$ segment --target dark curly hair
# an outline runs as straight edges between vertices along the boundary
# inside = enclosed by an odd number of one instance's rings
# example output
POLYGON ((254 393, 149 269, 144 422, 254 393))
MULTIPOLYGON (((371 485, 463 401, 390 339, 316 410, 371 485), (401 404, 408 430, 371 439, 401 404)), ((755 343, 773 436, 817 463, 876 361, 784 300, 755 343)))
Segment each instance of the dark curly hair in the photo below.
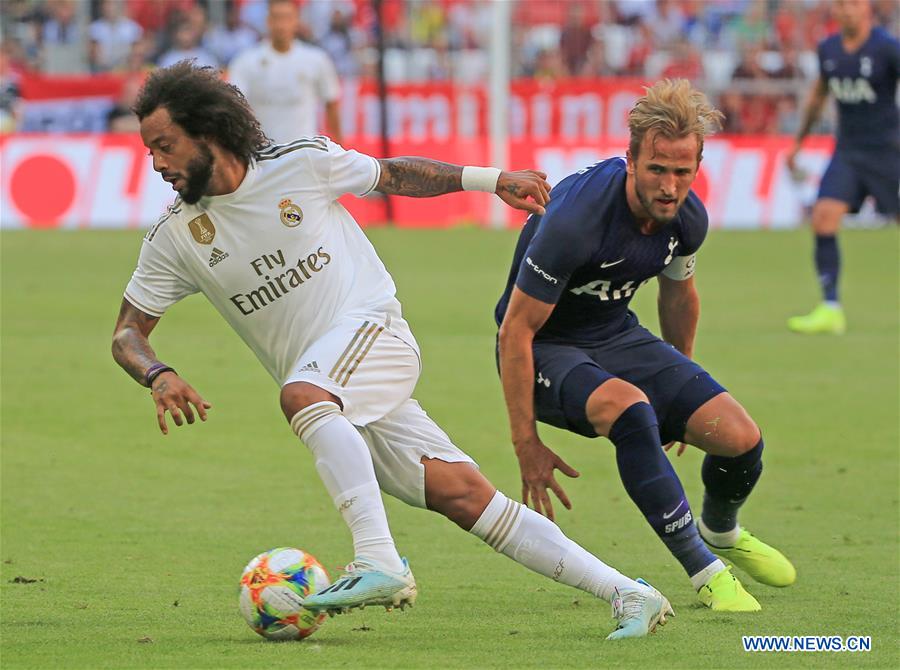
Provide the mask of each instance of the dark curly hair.
POLYGON ((138 95, 132 110, 141 121, 160 107, 164 107, 169 113, 173 121, 183 128, 191 138, 209 137, 223 148, 246 161, 256 157, 263 148, 271 144, 271 140, 265 135, 245 98, 238 88, 222 80, 215 68, 196 66, 192 60, 183 60, 171 66, 158 69, 150 74, 138 95))

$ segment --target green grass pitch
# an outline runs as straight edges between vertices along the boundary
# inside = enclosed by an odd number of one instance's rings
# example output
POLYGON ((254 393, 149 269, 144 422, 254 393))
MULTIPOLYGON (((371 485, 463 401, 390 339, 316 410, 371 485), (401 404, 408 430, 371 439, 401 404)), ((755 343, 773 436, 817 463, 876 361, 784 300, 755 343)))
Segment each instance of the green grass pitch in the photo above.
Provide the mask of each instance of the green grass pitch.
MULTIPOLYGON (((851 329, 843 338, 803 338, 786 332, 785 317, 812 307, 817 299, 808 233, 713 232, 699 257, 698 282, 703 306, 696 356, 747 407, 763 429, 767 445, 764 475, 742 517, 743 524, 790 555, 800 572, 795 586, 780 590, 745 582, 764 606, 761 614, 717 615, 696 605, 690 584, 627 498, 619 481, 611 444, 543 429, 543 437, 583 474, 565 483, 575 510, 558 514, 564 531, 629 575, 645 577, 670 597, 678 617, 648 640, 604 643, 612 625, 607 604, 532 574, 432 513, 386 502, 398 547, 410 559, 421 589, 417 607, 404 613, 369 610, 331 620, 306 643, 269 644, 247 628, 237 611, 237 582, 244 563, 264 549, 293 544, 313 552, 331 571, 351 559, 349 536, 318 480, 309 457, 280 415, 275 384, 201 296, 172 308, 151 339, 158 352, 214 404, 209 422, 159 435, 149 394, 119 370, 109 355, 111 329, 140 244, 141 232, 5 232, 2 237, 2 660, 3 668, 619 668, 900 667, 898 624, 898 230, 846 232, 843 291, 851 329), (747 634, 872 635, 871 653, 744 653, 740 637, 747 634)), ((401 301, 424 352, 425 370, 415 396, 504 492, 518 497, 520 486, 494 363, 492 308, 506 277, 515 234, 469 229, 412 232, 377 228, 370 235, 396 280, 401 301)), ((700 499, 699 452, 692 450, 674 462, 696 507, 700 499)), ((636 298, 636 310, 655 329, 655 286, 647 285, 636 298)))

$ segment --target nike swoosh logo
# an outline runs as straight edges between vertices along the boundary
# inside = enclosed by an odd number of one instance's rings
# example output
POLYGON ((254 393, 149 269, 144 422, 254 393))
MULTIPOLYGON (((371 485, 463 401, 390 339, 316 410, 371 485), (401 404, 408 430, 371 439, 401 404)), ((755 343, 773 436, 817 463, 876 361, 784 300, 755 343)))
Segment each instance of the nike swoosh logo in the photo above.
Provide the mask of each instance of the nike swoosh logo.
POLYGON ((625 258, 622 258, 618 260, 613 262, 602 262, 600 266, 602 270, 603 269, 614 266, 626 260, 625 258))
POLYGON ((666 520, 672 517, 680 508, 684 503, 684 501, 681 501, 677 507, 669 513, 668 514, 664 513, 663 515, 663 519, 666 520))

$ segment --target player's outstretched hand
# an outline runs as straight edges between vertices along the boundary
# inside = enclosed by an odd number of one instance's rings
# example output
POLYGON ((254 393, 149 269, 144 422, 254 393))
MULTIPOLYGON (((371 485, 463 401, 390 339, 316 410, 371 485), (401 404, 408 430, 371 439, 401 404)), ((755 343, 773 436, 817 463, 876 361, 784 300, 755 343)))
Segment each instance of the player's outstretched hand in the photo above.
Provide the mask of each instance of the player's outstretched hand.
POLYGON ((680 457, 685 451, 688 445, 684 442, 672 441, 662 446, 667 453, 673 446, 677 444, 678 448, 676 452, 676 456, 680 457))
POLYGON ((543 172, 531 170, 509 172, 505 171, 500 174, 497 184, 496 193, 502 200, 512 207, 541 215, 545 212, 544 208, 549 201, 551 186, 546 180, 547 175, 543 172))
POLYGON ((522 500, 524 505, 528 506, 530 500, 532 509, 554 521, 554 510, 547 489, 551 489, 566 508, 571 509, 572 505, 564 490, 556 480, 554 474, 556 468, 569 477, 578 477, 579 473, 540 441, 536 439, 529 442, 516 444, 516 454, 519 460, 522 482, 522 500))
POLYGON ((182 426, 185 419, 189 425, 195 423, 195 415, 191 404, 195 407, 201 421, 207 421, 207 410, 213 406, 206 401, 185 381, 174 372, 164 372, 154 380, 151 391, 156 407, 158 423, 162 434, 168 434, 168 427, 166 421, 166 411, 170 414, 172 419, 177 426, 182 426))

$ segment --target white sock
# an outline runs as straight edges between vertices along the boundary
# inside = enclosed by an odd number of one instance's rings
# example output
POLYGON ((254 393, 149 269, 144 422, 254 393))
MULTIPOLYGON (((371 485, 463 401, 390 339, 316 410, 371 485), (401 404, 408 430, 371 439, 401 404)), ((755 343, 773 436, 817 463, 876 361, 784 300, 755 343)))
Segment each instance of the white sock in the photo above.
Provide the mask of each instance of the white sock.
POLYGON ((729 548, 735 546, 740 537, 741 526, 737 523, 732 530, 721 532, 712 531, 705 525, 701 517, 698 521, 698 527, 701 537, 708 543, 719 548, 729 548))
POLYGON ((690 576, 691 583, 695 590, 699 591, 714 575, 721 571, 726 569, 725 565, 720 559, 716 559, 715 561, 696 574, 690 576))
POLYGON ((342 414, 338 405, 329 401, 322 401, 308 406, 294 415, 291 421, 292 429, 311 451, 315 459, 315 465, 319 475, 350 530, 353 538, 355 558, 365 558, 380 566, 398 573, 403 567, 390 532, 382 499, 368 447, 358 431, 342 414))
POLYGON ((559 527, 548 519, 497 491, 484 511, 470 531, 493 548, 528 568, 554 580, 590 593, 609 602, 614 598, 616 588, 642 588, 639 584, 604 563, 563 534, 559 527))

